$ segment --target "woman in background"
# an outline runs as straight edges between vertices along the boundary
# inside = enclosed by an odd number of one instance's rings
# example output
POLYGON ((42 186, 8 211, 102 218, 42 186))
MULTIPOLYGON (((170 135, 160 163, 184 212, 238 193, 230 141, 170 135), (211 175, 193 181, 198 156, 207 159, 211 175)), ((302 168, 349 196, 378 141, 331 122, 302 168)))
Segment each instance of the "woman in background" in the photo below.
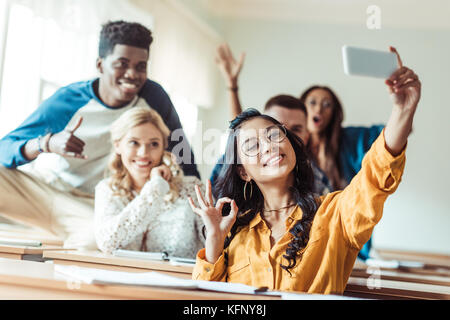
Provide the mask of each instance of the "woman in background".
POLYGON ((166 150, 170 132, 158 113, 148 108, 135 107, 126 112, 111 125, 111 136, 113 147, 106 178, 97 185, 95 191, 95 235, 97 244, 100 250, 109 253, 119 248, 123 249, 156 252, 166 252, 170 255, 188 258, 193 258, 198 250, 203 246, 202 222, 192 211, 186 199, 195 193, 194 186, 201 183, 195 176, 183 176, 183 172, 166 150))
POLYGON ((303 92, 300 99, 307 108, 307 126, 310 133, 310 138, 307 147, 312 157, 329 179, 334 190, 341 190, 346 187, 361 168, 361 163, 364 156, 372 144, 382 131, 384 125, 376 125, 369 127, 342 127, 344 115, 342 106, 336 94, 329 88, 325 86, 312 86, 303 92))

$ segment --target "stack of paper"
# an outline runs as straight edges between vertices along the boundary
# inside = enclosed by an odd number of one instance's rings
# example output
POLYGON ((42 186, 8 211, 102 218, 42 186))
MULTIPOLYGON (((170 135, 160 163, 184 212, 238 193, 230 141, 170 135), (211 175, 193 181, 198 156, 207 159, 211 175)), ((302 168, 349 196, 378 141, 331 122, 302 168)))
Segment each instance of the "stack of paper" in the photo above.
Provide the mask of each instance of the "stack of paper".
MULTIPOLYGON (((212 291, 247 294, 254 294, 258 288, 242 284, 210 281, 203 281, 183 279, 166 275, 156 272, 135 273, 127 272, 112 271, 100 269, 86 268, 75 266, 71 266, 55 265, 55 272, 63 275, 71 280, 77 280, 89 284, 110 284, 129 285, 165 287, 181 289, 199 289, 212 291)), ((280 293, 263 292, 266 295, 275 295, 280 296, 280 293)))
POLYGON ((63 275, 71 280, 76 280, 90 284, 115 284, 124 285, 153 286, 180 289, 196 289, 220 292, 247 294, 255 294, 271 296, 278 296, 283 299, 294 300, 319 300, 323 299, 327 300, 346 299, 351 299, 351 298, 335 295, 304 294, 274 291, 262 291, 255 287, 236 283, 196 280, 182 279, 155 272, 138 273, 126 272, 112 271, 100 269, 86 268, 75 266, 54 265, 55 272, 63 275))
POLYGON ((84 268, 76 266, 71 266, 55 265, 54 270, 59 273, 73 280, 78 280, 88 284, 113 284, 128 285, 151 286, 159 286, 177 288, 197 288, 196 285, 188 280, 172 277, 156 272, 135 273, 129 272, 111 271, 100 269, 88 268, 84 268))

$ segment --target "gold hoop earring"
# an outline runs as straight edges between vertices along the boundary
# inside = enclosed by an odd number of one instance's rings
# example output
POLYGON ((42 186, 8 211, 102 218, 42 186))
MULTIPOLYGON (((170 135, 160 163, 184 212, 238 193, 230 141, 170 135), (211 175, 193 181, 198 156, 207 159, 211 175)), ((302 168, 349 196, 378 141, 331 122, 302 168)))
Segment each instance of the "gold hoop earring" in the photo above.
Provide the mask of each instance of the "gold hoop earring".
MULTIPOLYGON (((244 191, 243 193, 245 202, 247 200, 246 193, 246 189, 248 181, 247 180, 244 186, 244 191)), ((252 198, 253 187, 251 181, 250 182, 250 198, 252 198)))

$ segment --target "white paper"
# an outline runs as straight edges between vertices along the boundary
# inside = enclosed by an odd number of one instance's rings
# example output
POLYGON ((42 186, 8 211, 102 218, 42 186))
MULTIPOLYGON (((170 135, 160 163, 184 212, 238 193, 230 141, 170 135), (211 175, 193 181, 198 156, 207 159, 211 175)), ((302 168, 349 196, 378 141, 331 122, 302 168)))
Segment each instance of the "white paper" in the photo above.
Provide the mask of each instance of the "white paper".
POLYGON ((400 266, 399 265, 398 261, 394 260, 386 260, 372 259, 370 258, 365 261, 365 262, 368 266, 375 267, 385 268, 396 269, 400 266))
POLYGON ((181 263, 186 264, 195 265, 196 261, 196 259, 192 259, 186 258, 177 257, 169 256, 169 260, 172 262, 173 261, 175 263, 181 263))
MULTIPOLYGON (((113 284, 128 285, 151 286, 155 286, 188 289, 198 289, 222 292, 248 294, 254 294, 256 288, 251 286, 235 283, 182 279, 155 272, 138 273, 114 271, 99 269, 71 266, 55 265, 55 272, 59 273, 72 280, 78 280, 90 284, 113 284)), ((267 291, 265 295, 271 295, 267 291)), ((277 293, 276 295, 281 295, 277 293)))
POLYGON ((165 275, 160 273, 154 272, 136 273, 128 272, 112 271, 100 269, 88 268, 84 268, 76 266, 71 266, 55 265, 55 272, 59 273, 69 278, 78 280, 88 284, 113 284, 128 285, 151 286, 157 286, 177 288, 197 288, 196 284, 191 281, 193 280, 182 279, 165 275))
POLYGON ((364 299, 350 297, 338 295, 315 294, 311 294, 305 293, 304 294, 300 293, 280 292, 282 300, 366 300, 364 299))
POLYGON ((191 263, 181 262, 176 260, 170 259, 169 261, 170 265, 177 266, 183 266, 194 267, 195 263, 191 263))
POLYGON ((296 300, 325 300, 352 299, 352 298, 334 295, 306 294, 302 294, 274 291, 259 292, 255 293, 256 287, 238 283, 221 282, 198 280, 182 279, 156 272, 135 273, 131 272, 111 271, 102 269, 86 268, 76 266, 54 265, 54 271, 72 281, 77 280, 89 284, 113 284, 126 285, 149 286, 183 289, 196 289, 220 292, 244 294, 254 294, 270 296, 279 296, 283 299, 296 300))
POLYGON ((194 266, 196 262, 196 259, 191 259, 183 258, 179 257, 169 256, 165 253, 161 252, 149 252, 137 251, 129 250, 120 249, 113 251, 112 255, 119 257, 123 257, 137 259, 151 260, 164 261, 170 261, 170 264, 178 266, 194 266))
POLYGON ((163 261, 164 259, 164 254, 160 252, 152 252, 136 251, 119 249, 113 252, 113 255, 119 257, 134 258, 148 260, 154 260, 163 261))
POLYGON ((365 262, 368 266, 384 268, 389 269, 398 269, 399 267, 410 268, 424 268, 425 264, 421 262, 409 261, 388 260, 372 259, 367 259, 365 262))
POLYGON ((42 246, 42 243, 40 241, 34 240, 20 239, 0 238, 0 245, 6 245, 21 246, 38 247, 42 246))
MULTIPOLYGON (((238 283, 224 282, 210 281, 200 280, 196 280, 197 286, 200 289, 212 291, 225 292, 232 293, 251 294, 255 294, 256 287, 238 283)), ((257 294, 271 295, 275 295, 280 296, 280 293, 276 293, 272 291, 267 291, 265 292, 257 292, 257 294)))

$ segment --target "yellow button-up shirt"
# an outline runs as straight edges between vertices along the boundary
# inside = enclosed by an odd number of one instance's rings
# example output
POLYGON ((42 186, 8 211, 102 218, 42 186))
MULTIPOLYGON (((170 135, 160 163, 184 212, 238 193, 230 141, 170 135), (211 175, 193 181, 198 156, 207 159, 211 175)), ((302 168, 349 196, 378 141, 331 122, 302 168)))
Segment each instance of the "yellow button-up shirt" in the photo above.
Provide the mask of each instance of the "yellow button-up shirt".
POLYGON ((271 232, 266 223, 258 213, 247 226, 240 230, 216 262, 212 264, 206 261, 204 248, 199 251, 192 277, 199 280, 224 281, 241 283, 257 287, 267 287, 272 290, 295 291, 330 294, 342 294, 344 290, 358 253, 371 236, 374 227, 382 217, 384 203, 388 195, 394 192, 400 183, 405 164, 405 150, 395 158, 386 149, 383 130, 363 160, 361 170, 344 190, 335 192, 321 197, 321 203, 314 218, 310 233, 310 239, 304 251, 301 260, 297 257, 297 263, 290 271, 292 275, 280 267, 281 264, 288 265, 287 260, 283 258, 288 244, 293 237, 289 231, 302 216, 302 211, 298 206, 286 221, 286 232, 272 248, 270 240, 271 232), (225 251, 228 255, 228 263, 226 266, 224 257, 225 251))

